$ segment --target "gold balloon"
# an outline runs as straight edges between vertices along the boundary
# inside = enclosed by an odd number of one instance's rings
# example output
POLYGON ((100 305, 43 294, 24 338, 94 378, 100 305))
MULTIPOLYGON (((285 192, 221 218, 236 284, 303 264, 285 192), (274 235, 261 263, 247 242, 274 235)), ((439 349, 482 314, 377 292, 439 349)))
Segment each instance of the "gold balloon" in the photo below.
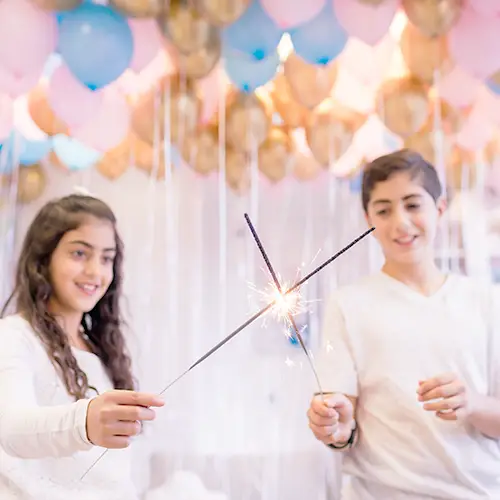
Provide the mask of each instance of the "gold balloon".
POLYGON ((489 79, 494 85, 499 86, 500 86, 500 70, 499 70, 490 77, 489 79))
POLYGON ((30 0, 31 3, 44 10, 57 11, 66 11, 74 9, 83 3, 83 0, 30 0))
POLYGON ((97 170, 105 177, 111 180, 115 180, 124 174, 128 168, 132 157, 132 147, 131 138, 127 138, 123 142, 113 149, 107 152, 100 161, 96 165, 97 170))
POLYGON ((423 128, 426 123, 429 114, 427 90, 425 86, 419 81, 411 77, 405 77, 398 79, 388 80, 382 84, 377 97, 377 113, 389 130, 403 137, 407 137, 414 134, 423 128))
POLYGON ((151 177, 156 172, 156 179, 160 180, 164 179, 166 171, 165 166, 165 151, 163 143, 155 149, 151 145, 132 134, 131 139, 131 149, 132 163, 139 169, 145 172, 151 177))
POLYGON ((378 6, 385 2, 387 0, 355 0, 362 4, 374 6, 378 6))
POLYGON ((216 125, 208 125, 202 127, 190 136, 188 137, 183 146, 182 151, 183 157, 188 164, 198 173, 202 175, 207 175, 217 170, 219 162, 219 148, 218 129, 216 125))
MULTIPOLYGON (((418 153, 426 160, 436 166, 438 158, 436 154, 435 143, 435 138, 431 129, 425 129, 405 139, 404 147, 412 150, 418 153)), ((448 163, 450 159, 453 149, 453 138, 448 135, 443 135, 440 146, 442 149, 444 163, 448 163)))
POLYGON ((211 36, 206 45, 190 53, 178 53, 177 58, 177 62, 180 72, 188 78, 199 79, 208 75, 216 66, 221 56, 221 42, 219 33, 216 33, 211 36))
POLYGON ((250 0, 195 0, 195 7, 213 24, 219 26, 223 26, 231 24, 241 17, 250 4, 250 0))
POLYGON ((150 90, 138 99, 132 113, 132 128, 139 138, 151 145, 155 144, 156 133, 160 141, 164 140, 166 130, 165 125, 165 115, 169 107, 170 113, 170 138, 174 143, 179 144, 196 128, 201 114, 201 103, 193 85, 189 80, 181 81, 177 78, 169 78, 163 80, 157 87, 150 90))
POLYGON ((335 103, 328 103, 328 105, 321 106, 312 113, 309 118, 306 127, 306 138, 312 153, 316 160, 322 165, 326 167, 333 161, 339 158, 346 152, 350 145, 356 132, 366 120, 366 117, 355 111, 335 103))
POLYGON ((400 45, 404 60, 410 72, 418 78, 426 83, 433 84, 435 77, 436 70, 441 74, 447 73, 453 67, 449 57, 446 37, 442 36, 432 38, 425 35, 411 23, 407 23, 401 37, 400 45))
POLYGON ((38 127, 41 130, 48 135, 51 136, 59 134, 67 134, 68 132, 67 126, 60 120, 55 115, 50 106, 47 96, 47 90, 45 86, 41 85, 31 91, 28 98, 28 107, 29 113, 33 121, 38 127))
POLYGON ((251 183, 250 172, 246 157, 243 153, 229 149, 226 152, 226 163, 225 167, 226 173, 226 181, 229 187, 238 194, 245 194, 249 190, 251 183))
POLYGON ((18 173, 18 202, 24 204, 29 203, 40 197, 44 190, 46 185, 46 179, 45 172, 39 164, 35 164, 30 166, 20 166, 18 173))
POLYGON ((466 188, 474 187, 477 181, 476 163, 473 153, 464 150, 455 145, 448 161, 446 171, 446 182, 448 186, 454 190, 462 190, 462 185, 466 188))
POLYGON ((276 110, 281 117, 284 125, 288 128, 293 129, 302 127, 305 125, 309 111, 306 107, 296 101, 291 92, 288 82, 283 73, 279 73, 271 84, 270 96, 276 110))
POLYGON ((313 180, 317 178, 321 171, 321 166, 314 157, 306 155, 302 153, 297 153, 294 158, 293 176, 300 181, 304 182, 308 182, 313 180))
POLYGON ((490 165, 497 165, 500 159, 500 134, 496 133, 492 139, 487 144, 484 149, 484 155, 486 162, 490 165))
POLYGON ((291 157, 292 145, 289 135, 282 129, 278 127, 273 127, 270 131, 268 136, 259 149, 258 158, 259 169, 269 180, 276 183, 286 177, 291 157))
POLYGON ((447 34, 459 19, 465 4, 465 0, 402 0, 402 5, 410 22, 416 26, 423 34, 429 37, 435 37, 447 34))
POLYGON ((254 94, 237 93, 227 108, 226 129, 226 138, 231 147, 238 151, 245 153, 250 153, 264 142, 268 135, 271 124, 271 120, 267 109, 263 102, 254 94))
POLYGON ((287 58, 284 64, 284 74, 290 86, 291 92, 297 102, 308 108, 312 109, 318 105, 325 99, 330 96, 331 92, 336 80, 337 74, 337 65, 335 61, 326 66, 319 66, 310 64, 292 52, 287 58))
POLYGON ((164 11, 164 0, 109 0, 110 6, 125 15, 130 17, 143 18, 150 18, 159 16, 164 11))
POLYGON ((180 52, 189 54, 206 47, 217 32, 217 28, 214 26, 185 0, 172 0, 170 4, 170 8, 167 8, 158 19, 159 27, 172 43, 180 52))

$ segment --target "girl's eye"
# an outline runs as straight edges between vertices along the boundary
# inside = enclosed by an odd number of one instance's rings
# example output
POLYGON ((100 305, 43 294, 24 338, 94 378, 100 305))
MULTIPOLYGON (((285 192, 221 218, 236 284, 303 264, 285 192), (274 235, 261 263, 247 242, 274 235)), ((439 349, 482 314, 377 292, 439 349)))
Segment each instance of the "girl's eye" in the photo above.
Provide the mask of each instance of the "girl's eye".
POLYGON ((103 258, 104 263, 109 264, 115 263, 114 262, 114 257, 106 256, 104 257, 103 258))
POLYGON ((76 250, 72 252, 72 255, 77 258, 81 258, 85 257, 85 252, 81 250, 76 250))

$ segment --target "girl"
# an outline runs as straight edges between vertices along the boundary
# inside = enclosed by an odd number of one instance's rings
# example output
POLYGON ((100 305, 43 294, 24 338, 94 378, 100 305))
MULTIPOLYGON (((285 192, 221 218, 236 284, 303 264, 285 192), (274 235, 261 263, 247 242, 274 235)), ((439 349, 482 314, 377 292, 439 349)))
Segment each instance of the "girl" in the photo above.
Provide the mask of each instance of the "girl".
POLYGON ((315 396, 308 411, 309 425, 316 438, 335 450, 348 450, 345 457, 345 470, 352 478, 346 483, 343 500, 413 500, 434 499, 467 500, 500 498, 500 379, 492 341, 492 291, 476 284, 470 278, 443 274, 435 264, 433 245, 439 220, 446 208, 436 170, 420 156, 406 149, 378 158, 367 166, 363 176, 362 203, 368 224, 376 227, 375 235, 383 250, 385 262, 381 271, 337 292, 331 301, 325 319, 323 345, 320 355, 324 383, 331 393, 323 399, 315 396))
POLYGON ((19 258, 14 291, 7 304, 15 305, 16 314, 0 319, 0 499, 5 500, 132 500, 137 498, 130 480, 130 459, 128 450, 117 451, 103 459, 82 481, 81 477, 105 448, 122 449, 129 445, 131 437, 139 433, 142 421, 155 419, 152 408, 164 405, 156 395, 135 392, 130 359, 126 352, 119 304, 122 290, 123 244, 117 232, 114 214, 106 204, 95 198, 82 195, 72 195, 49 203, 42 208, 28 230, 19 258))

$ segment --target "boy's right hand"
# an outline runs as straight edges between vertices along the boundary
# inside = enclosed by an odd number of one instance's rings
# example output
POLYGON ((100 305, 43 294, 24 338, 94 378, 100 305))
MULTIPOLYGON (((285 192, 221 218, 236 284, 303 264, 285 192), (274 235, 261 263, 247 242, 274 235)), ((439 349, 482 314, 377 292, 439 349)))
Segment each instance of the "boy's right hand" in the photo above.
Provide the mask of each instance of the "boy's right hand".
POLYGON ((317 439, 327 445, 334 444, 342 444, 348 441, 352 432, 354 421, 354 410, 353 405, 349 398, 342 394, 332 394, 334 395, 315 396, 312 400, 307 414, 310 428, 317 439))
POLYGON ((91 400, 88 407, 86 424, 87 436, 91 443, 97 446, 116 449, 128 447, 132 438, 141 432, 141 421, 153 421, 157 414, 149 407, 161 407, 165 404, 158 395, 124 390, 111 390, 91 400))

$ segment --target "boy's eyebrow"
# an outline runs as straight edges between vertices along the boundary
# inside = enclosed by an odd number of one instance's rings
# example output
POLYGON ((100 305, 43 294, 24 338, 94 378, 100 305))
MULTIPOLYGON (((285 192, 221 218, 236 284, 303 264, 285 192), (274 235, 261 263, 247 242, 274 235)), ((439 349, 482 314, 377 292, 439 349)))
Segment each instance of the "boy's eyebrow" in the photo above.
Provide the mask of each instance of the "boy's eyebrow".
MULTIPOLYGON (((413 198, 422 198, 422 195, 420 194, 414 193, 416 194, 409 194, 402 198, 403 201, 407 201, 413 198)), ((387 199, 378 199, 380 200, 376 200, 372 203, 375 205, 380 204, 384 204, 391 203, 391 200, 387 199)))
MULTIPOLYGON (((84 246, 92 250, 95 248, 94 246, 89 243, 82 240, 72 240, 74 241, 70 241, 69 244, 76 244, 84 246)), ((104 252, 116 252, 116 247, 108 247, 110 248, 105 248, 101 250, 104 252)))

